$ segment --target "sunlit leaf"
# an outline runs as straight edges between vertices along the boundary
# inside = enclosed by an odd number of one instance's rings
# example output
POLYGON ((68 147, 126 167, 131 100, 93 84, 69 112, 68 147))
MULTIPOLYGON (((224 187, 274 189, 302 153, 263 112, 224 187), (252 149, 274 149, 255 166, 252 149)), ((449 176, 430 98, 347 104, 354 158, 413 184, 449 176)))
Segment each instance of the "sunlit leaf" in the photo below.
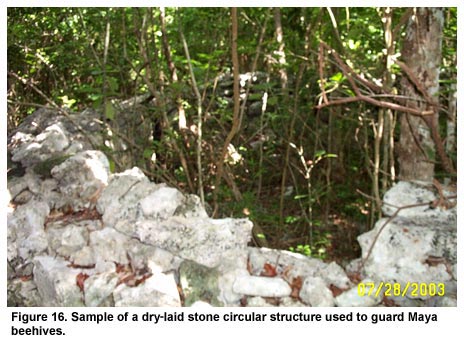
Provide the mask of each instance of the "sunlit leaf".
POLYGON ((331 80, 335 82, 341 82, 343 78, 343 73, 341 72, 339 72, 330 77, 330 81, 331 80))

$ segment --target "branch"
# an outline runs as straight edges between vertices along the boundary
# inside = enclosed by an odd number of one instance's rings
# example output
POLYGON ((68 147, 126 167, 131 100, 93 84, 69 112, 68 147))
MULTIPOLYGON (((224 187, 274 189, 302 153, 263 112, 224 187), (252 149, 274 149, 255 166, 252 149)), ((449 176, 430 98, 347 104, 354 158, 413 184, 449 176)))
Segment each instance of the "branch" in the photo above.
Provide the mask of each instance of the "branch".
POLYGON ((408 78, 416 88, 418 91, 426 101, 426 103, 432 107, 438 112, 439 105, 438 107, 438 105, 429 94, 422 84, 410 68, 404 63, 400 61, 395 59, 394 61, 401 69, 407 76, 408 78))
MULTIPOLYGON (((333 54, 336 61, 344 73, 347 78, 351 77, 352 76, 367 88, 376 93, 384 93, 384 92, 383 88, 371 82, 370 82, 359 75, 341 59, 340 55, 333 49, 324 42, 322 41, 321 40, 320 44, 331 53, 333 54)), ((355 87, 357 87, 356 84, 355 87)))
MULTIPOLYGON (((395 59, 395 61, 417 89, 427 103, 428 109, 422 110, 386 101, 380 101, 366 95, 362 94, 354 79, 355 79, 368 88, 378 94, 388 94, 380 87, 362 78, 349 66, 343 61, 336 51, 332 49, 325 43, 321 41, 320 44, 334 55, 335 60, 346 77, 355 93, 355 97, 351 97, 323 103, 314 107, 320 109, 328 106, 348 103, 358 101, 363 101, 375 106, 398 111, 421 117, 425 122, 429 129, 439 157, 444 170, 450 174, 457 174, 450 159, 447 155, 441 139, 436 121, 432 116, 438 113, 439 106, 434 101, 411 70, 403 63, 395 59)), ((323 80, 322 73, 320 70, 321 84, 323 80)))
POLYGON ((435 114, 434 112, 428 111, 421 111, 417 109, 412 108, 403 106, 398 104, 386 101, 380 101, 365 95, 361 94, 353 97, 348 97, 336 100, 331 101, 327 103, 323 103, 315 106, 316 109, 320 109, 325 107, 360 101, 363 101, 379 107, 390 109, 403 112, 422 117, 435 114))

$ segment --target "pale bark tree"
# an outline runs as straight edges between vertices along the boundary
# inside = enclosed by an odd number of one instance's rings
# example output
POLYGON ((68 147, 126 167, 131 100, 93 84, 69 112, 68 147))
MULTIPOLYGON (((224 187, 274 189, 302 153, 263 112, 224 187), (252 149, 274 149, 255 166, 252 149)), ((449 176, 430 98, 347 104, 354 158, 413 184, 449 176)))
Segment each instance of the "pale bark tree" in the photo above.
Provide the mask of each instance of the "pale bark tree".
POLYGON ((435 156, 437 144, 438 128, 438 110, 439 72, 442 54, 442 43, 444 16, 442 8, 416 8, 409 19, 406 30, 406 35, 403 42, 402 57, 405 63, 419 83, 415 83, 409 76, 404 76, 402 80, 402 94, 408 97, 407 106, 421 110, 425 116, 414 116, 407 113, 403 113, 400 120, 401 124, 399 158, 399 175, 401 180, 411 180, 432 181, 435 173, 435 156))

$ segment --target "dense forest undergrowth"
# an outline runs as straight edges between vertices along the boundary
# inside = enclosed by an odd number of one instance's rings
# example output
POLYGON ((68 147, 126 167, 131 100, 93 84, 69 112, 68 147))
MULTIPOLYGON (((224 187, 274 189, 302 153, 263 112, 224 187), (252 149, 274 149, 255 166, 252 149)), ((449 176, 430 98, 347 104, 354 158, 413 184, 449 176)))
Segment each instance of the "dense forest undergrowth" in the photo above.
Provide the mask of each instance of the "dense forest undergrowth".
POLYGON ((115 173, 138 165, 154 182, 164 182, 185 192, 198 194, 214 217, 248 217, 255 223, 254 244, 293 251, 330 260, 349 261, 361 254, 355 237, 371 228, 381 214, 381 197, 385 191, 400 179, 416 179, 451 184, 456 181, 456 8, 158 8, 8 8, 8 130, 9 136, 26 117, 42 106, 52 107, 60 114, 71 114, 90 108, 98 111, 106 143, 101 148, 107 155, 115 173), (136 103, 123 104, 132 98, 139 98, 136 103))

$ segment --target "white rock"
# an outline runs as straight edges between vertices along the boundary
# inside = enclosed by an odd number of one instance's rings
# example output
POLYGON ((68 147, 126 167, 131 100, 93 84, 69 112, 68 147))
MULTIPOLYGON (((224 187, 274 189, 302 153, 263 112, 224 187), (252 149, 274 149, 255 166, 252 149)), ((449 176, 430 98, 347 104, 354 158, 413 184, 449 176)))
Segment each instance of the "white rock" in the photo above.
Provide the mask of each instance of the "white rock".
POLYGON ((218 285, 220 290, 219 300, 227 306, 238 306, 243 295, 234 291, 233 285, 237 277, 242 276, 249 276, 247 269, 247 258, 248 256, 246 251, 242 249, 236 249, 238 250, 231 251, 226 255, 225 255, 218 267, 218 271, 220 272, 218 285))
POLYGON ((208 218, 208 215, 198 196, 191 194, 184 197, 183 203, 176 208, 174 215, 186 218, 208 218))
POLYGON ((139 202, 143 213, 146 218, 165 219, 171 217, 184 200, 184 196, 176 189, 167 187, 161 187, 144 198, 139 202))
POLYGON ((288 280, 292 280, 294 278, 305 276, 315 276, 319 274, 322 269, 326 268, 327 264, 320 260, 289 251, 264 248, 259 248, 249 247, 247 249, 249 253, 249 260, 253 275, 259 275, 263 270, 264 265, 267 263, 276 268, 277 273, 282 273, 285 271, 288 280))
POLYGON ((100 195, 103 188, 107 185, 109 172, 109 163, 105 154, 100 151, 88 150, 72 156, 59 165, 55 166, 51 171, 52 176, 59 182, 59 189, 67 205, 71 206, 74 211, 82 210, 96 204, 97 199, 100 195))
POLYGON ((299 295, 302 301, 311 306, 316 307, 330 307, 334 306, 334 299, 331 291, 327 287, 323 279, 319 277, 307 277, 304 281, 301 289, 299 295))
POLYGON ((112 228, 104 228, 104 229, 97 231, 92 232, 90 235, 90 245, 94 252, 96 261, 102 260, 112 262, 117 262, 121 264, 128 264, 127 251, 127 243, 130 239, 128 237, 118 232, 112 228))
MULTIPOLYGON (((436 192, 436 189, 429 184, 418 182, 410 182, 400 181, 385 193, 383 199, 384 203, 382 207, 383 212, 388 216, 394 215, 398 208, 415 204, 434 202, 439 196, 436 192)), ((455 223, 456 221, 456 208, 452 208, 445 210, 439 207, 435 208, 431 208, 428 203, 426 205, 405 208, 399 211, 397 215, 398 216, 413 218, 422 218, 426 217, 430 218, 434 218, 436 222, 455 223)), ((449 191, 443 190, 445 196, 456 194, 449 191)))
POLYGON ((19 194, 23 191, 27 189, 28 187, 27 181, 22 177, 13 177, 12 179, 8 179, 7 186, 8 190, 10 197, 9 195, 8 201, 12 200, 19 194))
MULTIPOLYGON (((388 223, 377 238, 369 258, 364 266, 364 272, 367 277, 386 282, 398 282, 404 285, 411 281, 418 281, 426 283, 443 282, 452 279, 444 264, 439 264, 435 266, 426 263, 429 256, 446 257, 451 264, 457 261, 456 231, 440 227, 429 220, 430 224, 424 219, 419 223, 414 223, 418 220, 401 217, 396 217, 388 223)), ((372 230, 357 237, 363 253, 363 258, 365 258, 376 236, 388 219, 380 219, 372 230)))
POLYGON ((136 236, 144 243, 158 247, 169 251, 175 255, 184 259, 188 259, 209 267, 215 267, 219 265, 224 257, 234 250, 239 249, 245 249, 250 238, 251 234, 252 223, 246 219, 230 219, 214 220, 202 218, 194 218, 186 219, 182 217, 174 216, 164 221, 144 220, 136 223, 136 236))
POLYGON ((114 272, 105 272, 107 273, 95 274, 90 276, 85 280, 84 285, 85 305, 87 306, 94 307, 99 306, 105 301, 107 297, 111 295, 117 285, 118 281, 118 275, 114 272))
POLYGON ((47 233, 49 244, 50 249, 51 249, 58 254, 64 257, 69 257, 74 253, 80 250, 87 245, 88 239, 88 232, 84 227, 72 224, 70 224, 63 227, 48 227, 47 233))
POLYGON ((270 297, 282 297, 289 296, 292 290, 291 289, 287 282, 285 282, 282 278, 276 277, 272 278, 268 277, 246 276, 238 276, 233 285, 233 291, 239 294, 249 295, 253 296, 270 297))
POLYGON ((324 279, 326 286, 330 286, 331 284, 341 289, 344 289, 350 287, 352 283, 351 283, 344 270, 336 262, 332 262, 320 271, 320 276, 324 279))
POLYGON ((139 201, 161 186, 150 182, 140 169, 135 167, 122 173, 110 175, 109 184, 103 191, 97 203, 97 209, 102 215, 103 223, 107 226, 115 228, 129 236, 133 236, 134 232, 134 225, 136 221, 143 218, 143 214, 140 209, 139 201))
POLYGON ((166 307, 177 307, 181 306, 180 298, 175 280, 172 274, 167 275, 159 273, 149 278, 137 287, 129 287, 124 284, 118 286, 113 293, 115 302, 115 306, 121 307, 122 306, 155 307, 159 306, 166 307))
POLYGON ((39 254, 46 250, 48 246, 48 242, 44 227, 45 220, 50 211, 48 204, 40 200, 32 199, 26 204, 18 206, 13 213, 9 213, 7 218, 8 230, 8 253, 9 259, 13 259, 17 255, 24 260, 30 260, 34 255, 39 254))
MULTIPOLYGON (((147 265, 153 273, 157 272, 161 272, 177 270, 182 261, 182 259, 174 255, 170 252, 156 247, 150 246, 145 246, 153 249, 152 253, 148 253, 140 258, 145 261, 147 265)), ((133 250, 134 246, 129 249, 133 250)), ((143 245, 143 243, 140 244, 143 245)))
POLYGON ((55 258, 48 256, 37 256, 34 260, 34 281, 36 285, 43 302, 43 306, 56 306, 60 307, 79 306, 83 306, 83 295, 76 283, 76 277, 82 271, 79 269, 74 269, 69 267, 69 262, 59 258, 55 258))
POLYGON ((70 142, 68 135, 68 133, 61 122, 57 122, 48 126, 45 130, 36 136, 27 133, 17 132, 13 137, 11 143, 16 145, 12 150, 12 160, 16 162, 21 162, 22 165, 26 167, 47 160, 54 156, 63 155, 70 142))
POLYGON ((82 266, 89 266, 94 265, 96 264, 95 255, 93 248, 89 246, 86 246, 81 249, 71 254, 70 259, 75 265, 82 266))

